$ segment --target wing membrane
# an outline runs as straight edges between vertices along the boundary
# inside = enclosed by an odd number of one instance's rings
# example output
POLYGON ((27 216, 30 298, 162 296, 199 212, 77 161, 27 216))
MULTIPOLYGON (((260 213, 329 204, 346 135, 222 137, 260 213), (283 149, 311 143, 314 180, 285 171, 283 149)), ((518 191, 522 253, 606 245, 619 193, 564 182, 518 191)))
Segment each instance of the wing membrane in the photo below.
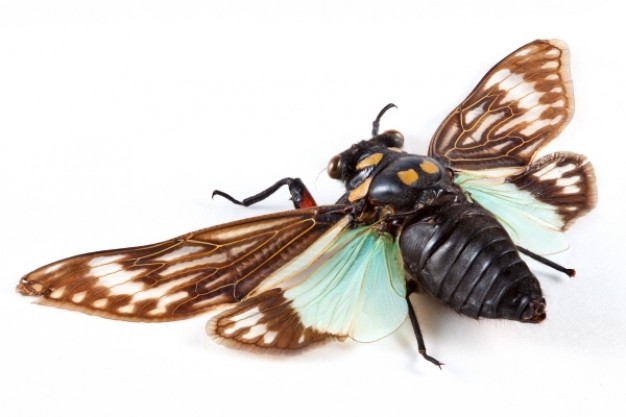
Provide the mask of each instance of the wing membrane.
POLYGON ((595 173, 592 165, 585 156, 570 152, 558 152, 543 157, 531 164, 521 173, 506 179, 510 183, 515 184, 518 189, 528 191, 540 201, 554 207, 562 222, 561 231, 567 230, 576 219, 586 214, 596 206, 597 200, 597 190, 595 173))
POLYGON ((524 169, 505 169, 474 171, 459 171, 454 179, 471 198, 491 212, 505 228, 515 243, 537 253, 548 254, 565 250, 568 245, 562 233, 579 217, 585 214, 595 206, 597 198, 595 176, 592 166, 584 156, 566 152, 558 152, 541 158, 524 169))
POLYGON ((383 338, 397 329, 407 317, 408 309, 404 273, 398 245, 390 235, 381 233, 369 226, 346 230, 339 224, 328 233, 328 239, 322 239, 277 273, 240 304, 214 317, 207 326, 207 331, 221 341, 233 346, 246 349, 293 350, 331 339, 342 339, 348 337, 361 342, 370 342, 383 338))
POLYGON ((325 206, 291 211, 234 222, 205 229, 156 244, 84 254, 65 259, 37 269, 22 278, 17 289, 21 294, 39 296, 41 302, 110 318, 138 321, 162 321, 182 319, 204 312, 219 304, 238 302, 244 298, 265 279, 291 259, 304 251, 347 214, 346 206, 325 206))
POLYGON ((522 47, 505 58, 488 72, 472 92, 443 122, 432 139, 429 151, 430 156, 447 159, 453 169, 476 170, 504 167, 522 167, 529 164, 538 150, 554 139, 573 117, 574 101, 569 65, 569 52, 564 42, 537 40, 522 47))

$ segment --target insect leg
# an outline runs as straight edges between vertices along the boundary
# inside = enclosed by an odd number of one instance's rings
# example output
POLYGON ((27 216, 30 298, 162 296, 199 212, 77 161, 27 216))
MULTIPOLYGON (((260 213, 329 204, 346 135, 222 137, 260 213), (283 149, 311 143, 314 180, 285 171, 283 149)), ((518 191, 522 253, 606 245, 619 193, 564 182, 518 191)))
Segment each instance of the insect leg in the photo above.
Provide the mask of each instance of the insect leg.
POLYGON ((424 341, 413 306, 411 302, 409 297, 412 292, 407 292, 406 298, 408 305, 409 309, 409 316, 414 332, 417 341, 418 349, 419 353, 427 360, 440 368, 444 364, 426 353, 426 349, 424 341))
POLYGON ((240 201, 228 194, 219 190, 213 190, 212 197, 218 195, 227 199, 235 204, 246 206, 246 207, 261 201, 267 198, 283 186, 288 186, 292 201, 296 209, 303 208, 313 207, 317 205, 314 199, 302 181, 298 178, 287 177, 280 180, 271 186, 255 195, 251 196, 240 201))
POLYGON ((562 266, 529 250, 520 246, 516 246, 518 251, 530 257, 535 260, 556 270, 564 273, 570 277, 574 277, 577 272, 573 269, 569 269, 562 266))

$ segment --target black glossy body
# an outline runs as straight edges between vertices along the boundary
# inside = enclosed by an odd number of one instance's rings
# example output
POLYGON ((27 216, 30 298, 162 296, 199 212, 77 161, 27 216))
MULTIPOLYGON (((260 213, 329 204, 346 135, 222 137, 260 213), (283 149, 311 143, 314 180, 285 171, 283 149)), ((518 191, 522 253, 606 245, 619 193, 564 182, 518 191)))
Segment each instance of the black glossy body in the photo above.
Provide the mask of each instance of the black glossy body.
POLYGON ((545 301, 538 281, 520 257, 515 245, 499 222, 484 208, 468 200, 461 188, 454 183, 454 174, 443 161, 437 161, 429 157, 409 154, 389 145, 397 132, 382 134, 354 145, 331 162, 329 173, 346 184, 347 192, 338 202, 355 205, 355 222, 378 223, 383 229, 395 235, 398 239, 409 280, 414 280, 418 288, 429 293, 458 312, 473 317, 501 318, 538 323, 545 318, 545 301))
POLYGON ((407 222, 400 236, 400 246, 406 269, 418 283, 420 287, 460 313, 473 317, 499 318, 537 322, 545 318, 545 304, 539 282, 520 257, 515 246, 498 221, 480 206, 460 199, 447 198, 435 204, 437 211, 417 216, 407 222))

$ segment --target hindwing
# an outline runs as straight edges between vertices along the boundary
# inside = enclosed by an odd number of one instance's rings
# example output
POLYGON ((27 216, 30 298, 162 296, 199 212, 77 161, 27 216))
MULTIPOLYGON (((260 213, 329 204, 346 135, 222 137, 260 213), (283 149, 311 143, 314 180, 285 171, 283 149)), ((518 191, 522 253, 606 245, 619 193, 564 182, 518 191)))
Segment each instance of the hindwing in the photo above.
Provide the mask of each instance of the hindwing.
POLYGON ((540 254, 555 253, 566 249, 568 245, 562 233, 578 218, 590 211, 595 206, 597 199, 595 177, 592 166, 584 156, 566 152, 559 152, 542 157, 524 169, 506 168, 478 171, 456 171, 455 182, 461 186, 471 200, 478 203, 489 211, 500 221, 516 244, 540 254))
POLYGON ((342 339, 348 337, 361 342, 370 342, 383 338, 397 329, 407 317, 406 287, 402 260, 397 242, 388 233, 380 233, 373 225, 344 230, 339 223, 329 233, 259 286, 250 297, 234 307, 214 317, 207 326, 208 332, 227 344, 250 349, 264 348, 286 350, 292 350, 332 338, 342 339))
POLYGON ((540 158, 530 165, 520 173, 507 178, 508 182, 513 184, 520 190, 529 192, 538 200, 555 208, 557 214, 561 220, 560 229, 564 231, 578 218, 586 214, 595 207, 597 200, 597 186, 593 167, 585 156, 570 152, 557 152, 540 158))

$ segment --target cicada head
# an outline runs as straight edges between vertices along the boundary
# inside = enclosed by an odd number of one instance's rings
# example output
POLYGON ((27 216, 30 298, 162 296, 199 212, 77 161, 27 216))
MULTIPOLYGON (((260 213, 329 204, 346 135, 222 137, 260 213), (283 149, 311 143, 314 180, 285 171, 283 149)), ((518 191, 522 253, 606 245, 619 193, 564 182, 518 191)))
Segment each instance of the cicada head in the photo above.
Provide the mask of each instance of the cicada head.
POLYGON ((368 140, 364 140, 351 146, 350 148, 334 156, 329 162, 327 170, 329 176, 334 179, 340 180, 345 183, 351 180, 358 172, 364 168, 373 168, 380 163, 383 158, 384 154, 390 151, 395 152, 401 152, 404 142, 404 137, 401 132, 394 130, 389 130, 377 135, 368 140))

